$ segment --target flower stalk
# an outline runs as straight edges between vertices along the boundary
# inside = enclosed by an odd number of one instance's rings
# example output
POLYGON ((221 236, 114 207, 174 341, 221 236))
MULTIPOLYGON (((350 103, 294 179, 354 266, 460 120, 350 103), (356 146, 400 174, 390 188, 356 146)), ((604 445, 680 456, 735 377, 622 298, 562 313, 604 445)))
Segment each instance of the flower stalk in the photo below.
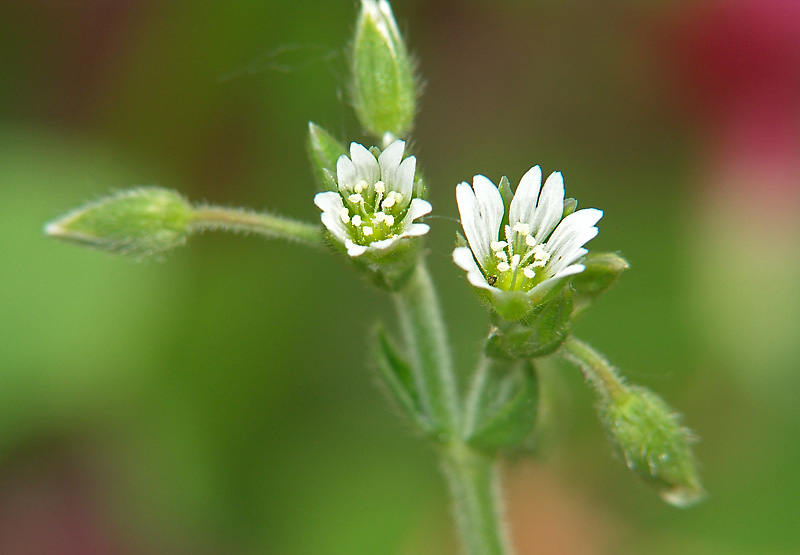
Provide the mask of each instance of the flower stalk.
POLYGON ((300 243, 311 247, 324 248, 324 241, 322 232, 319 226, 274 215, 244 209, 215 206, 201 206, 192 211, 189 222, 191 232, 219 230, 240 233, 254 233, 270 238, 278 238, 300 243))

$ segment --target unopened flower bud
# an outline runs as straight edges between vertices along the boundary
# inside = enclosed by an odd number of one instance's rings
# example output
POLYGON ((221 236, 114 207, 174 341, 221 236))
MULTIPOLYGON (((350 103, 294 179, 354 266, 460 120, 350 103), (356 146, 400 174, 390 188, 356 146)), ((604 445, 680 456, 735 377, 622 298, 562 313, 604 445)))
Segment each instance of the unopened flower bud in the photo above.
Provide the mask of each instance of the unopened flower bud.
POLYGON ((140 257, 163 252, 184 244, 188 236, 192 208, 183 197, 173 191, 158 187, 141 187, 121 192, 86 205, 46 225, 45 233, 50 236, 112 252, 140 257))
POLYGON ((600 416, 612 442, 624 459, 628 467, 656 489, 665 501, 675 506, 686 507, 699 501, 704 494, 698 478, 691 446, 693 434, 680 424, 678 415, 657 395, 645 388, 626 385, 625 390, 602 400, 600 406, 600 416))
POLYGON ((413 67, 390 6, 386 0, 363 0, 356 26, 356 33, 353 45, 352 66, 353 83, 352 90, 354 107, 362 126, 375 137, 382 138, 387 134, 401 138, 410 130, 416 109, 416 86, 413 67))

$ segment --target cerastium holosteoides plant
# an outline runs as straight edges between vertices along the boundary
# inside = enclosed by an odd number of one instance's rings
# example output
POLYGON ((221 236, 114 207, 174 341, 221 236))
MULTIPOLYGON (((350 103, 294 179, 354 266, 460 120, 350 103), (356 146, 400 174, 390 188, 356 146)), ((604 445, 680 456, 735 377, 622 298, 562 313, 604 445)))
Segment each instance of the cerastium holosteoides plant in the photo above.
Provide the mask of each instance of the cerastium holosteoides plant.
POLYGON ((536 359, 555 353, 575 363, 596 392, 598 413, 612 443, 627 465, 674 505, 687 506, 703 497, 691 450, 692 434, 680 424, 679 417, 652 391, 627 383, 602 355, 569 334, 571 321, 614 283, 629 264, 616 253, 589 253, 585 246, 597 233, 602 211, 592 208, 578 209, 576 200, 565 197, 564 180, 558 171, 545 179, 538 165, 528 170, 514 189, 504 176, 497 185, 480 174, 454 188, 463 232, 451 256, 487 309, 491 327, 469 384, 458 383, 434 284, 420 247, 430 227, 424 218, 433 210, 407 141, 416 111, 418 79, 390 7, 386 0, 362 0, 350 53, 352 103, 361 126, 375 141, 373 145, 345 144, 317 125, 310 122, 307 145, 319 192, 312 199, 321 212, 321 226, 257 212, 194 204, 173 191, 157 187, 137 187, 83 206, 46 226, 47 235, 100 249, 144 258, 183 245, 194 233, 207 230, 248 231, 329 250, 350 261, 355 270, 391 297, 397 311, 401 337, 398 341, 379 327, 374 346, 379 372, 394 400, 438 451, 452 496, 455 519, 466 554, 499 554, 512 552, 505 530, 497 464, 503 454, 525 442, 536 425, 538 390, 536 359))

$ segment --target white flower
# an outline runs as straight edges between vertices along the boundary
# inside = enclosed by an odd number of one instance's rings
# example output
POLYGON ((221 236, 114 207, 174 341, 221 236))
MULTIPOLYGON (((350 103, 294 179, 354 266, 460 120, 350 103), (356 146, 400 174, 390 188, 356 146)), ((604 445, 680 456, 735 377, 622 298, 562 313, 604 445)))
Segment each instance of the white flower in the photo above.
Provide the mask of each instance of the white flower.
POLYGON ((453 261, 467 272, 467 277, 472 286, 488 291, 494 299, 508 292, 524 293, 534 305, 565 278, 583 271, 584 266, 576 262, 589 251, 582 246, 598 234, 596 224, 603 215, 601 210, 591 208, 579 210, 562 218, 564 207, 564 189, 563 178, 559 172, 552 173, 541 188, 542 173, 539 166, 534 166, 523 176, 509 206, 507 224, 503 225, 505 210, 503 199, 499 190, 489 179, 481 175, 474 176, 472 188, 466 181, 456 187, 457 202, 462 224, 469 246, 456 248, 453 253, 453 261))
POLYGON ((337 190, 318 193, 313 201, 322 211, 321 220, 332 236, 344 245, 350 257, 358 257, 367 252, 386 251, 404 237, 420 236, 428 233, 429 225, 413 221, 431 212, 431 204, 420 198, 415 198, 414 179, 417 159, 413 156, 403 158, 405 142, 397 139, 377 155, 360 144, 353 142, 350 146, 350 157, 342 154, 337 161, 337 190))

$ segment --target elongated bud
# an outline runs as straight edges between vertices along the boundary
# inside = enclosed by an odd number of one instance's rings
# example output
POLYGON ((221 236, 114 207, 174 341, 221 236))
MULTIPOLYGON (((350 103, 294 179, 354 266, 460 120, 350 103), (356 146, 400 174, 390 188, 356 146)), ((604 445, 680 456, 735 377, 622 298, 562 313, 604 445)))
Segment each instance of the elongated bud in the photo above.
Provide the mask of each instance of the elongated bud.
POLYGON ((583 272, 575 276, 572 281, 573 286, 578 293, 594 298, 606 292, 617 280, 623 272, 629 268, 628 262, 616 253, 593 253, 586 256, 582 263, 585 268, 583 272))
POLYGON ((628 467, 656 489, 665 501, 677 507, 687 507, 701 500, 704 493, 699 481, 691 448, 693 436, 688 429, 680 425, 679 416, 657 395, 645 388, 627 385, 625 390, 602 400, 600 404, 600 416, 612 442, 624 459, 628 467))
POLYGON ((413 68, 390 6, 386 0, 363 0, 358 18, 352 56, 352 93, 355 110, 362 126, 375 137, 382 138, 387 134, 397 137, 405 136, 411 128, 416 108, 416 89, 413 68))
POLYGON ((184 244, 188 236, 192 208, 183 197, 173 191, 158 187, 141 187, 121 192, 86 205, 71 212, 61 218, 46 225, 45 233, 50 236, 107 251, 140 257, 162 252, 184 244))
POLYGON ((338 191, 337 181, 336 183, 337 161, 339 157, 348 153, 347 149, 329 133, 325 129, 309 121, 309 130, 307 146, 312 167, 317 178, 319 191, 338 191))

